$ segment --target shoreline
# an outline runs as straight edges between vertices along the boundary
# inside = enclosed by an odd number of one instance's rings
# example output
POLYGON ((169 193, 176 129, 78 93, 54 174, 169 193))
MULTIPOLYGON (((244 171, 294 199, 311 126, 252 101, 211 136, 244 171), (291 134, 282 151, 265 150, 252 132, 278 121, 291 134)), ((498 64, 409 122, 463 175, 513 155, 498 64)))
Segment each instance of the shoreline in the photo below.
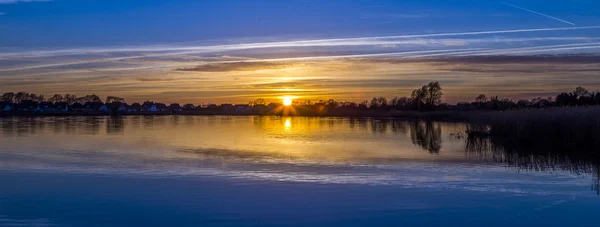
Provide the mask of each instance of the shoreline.
POLYGON ((0 112, 0 118, 11 117, 95 117, 110 116, 114 117, 131 116, 274 116, 297 117, 340 117, 353 118, 404 119, 425 120, 448 121, 466 121, 477 115, 493 112, 496 111, 463 111, 443 110, 441 111, 426 111, 422 112, 418 111, 371 111, 348 113, 294 114, 272 113, 251 113, 235 112, 213 111, 193 111, 171 112, 148 112, 126 113, 120 113, 114 114, 103 112, 0 112))

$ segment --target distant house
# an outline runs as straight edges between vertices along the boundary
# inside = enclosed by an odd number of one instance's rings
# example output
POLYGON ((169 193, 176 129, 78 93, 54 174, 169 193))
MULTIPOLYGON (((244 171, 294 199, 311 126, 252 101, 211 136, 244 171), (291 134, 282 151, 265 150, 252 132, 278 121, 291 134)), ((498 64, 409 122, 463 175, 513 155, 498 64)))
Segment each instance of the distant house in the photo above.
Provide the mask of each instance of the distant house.
POLYGON ((82 111, 84 110, 84 106, 80 103, 73 103, 70 107, 71 110, 76 111, 82 111))
POLYGON ((250 105, 246 104, 236 104, 235 106, 235 110, 238 111, 246 111, 250 110, 250 105))
POLYGON ((118 108, 117 106, 117 111, 120 112, 126 112, 128 110, 129 106, 125 103, 119 103, 118 108))
MULTIPOLYGON (((141 111, 146 112, 150 111, 151 107, 154 106, 154 102, 147 101, 145 102, 141 105, 141 111)), ((156 112, 155 110, 154 112, 156 112)))
POLYGON ((281 104, 275 103, 269 103, 271 104, 267 105, 267 109, 269 110, 273 110, 281 106, 281 104))
POLYGON ((215 104, 208 104, 207 109, 217 109, 220 107, 215 104))
MULTIPOLYGON (((95 111, 101 111, 100 108, 103 106, 105 106, 106 109, 107 107, 101 102, 87 102, 83 104, 83 110, 92 112, 95 111)), ((104 112, 106 112, 107 111, 102 111, 104 112)))
POLYGON ((234 105, 232 104, 221 104, 220 107, 221 109, 228 110, 234 110, 234 105))
POLYGON ((252 106, 252 110, 253 109, 255 113, 264 113, 266 111, 267 107, 265 104, 255 104, 257 105, 252 106))
POLYGON ((120 113, 127 112, 129 108, 129 107, 126 103, 118 102, 113 102, 111 103, 107 103, 106 105, 108 109, 112 112, 116 111, 117 112, 122 112, 120 113))
POLYGON ((12 109, 13 104, 9 102, 0 102, 0 112, 4 112, 11 111, 12 109))
POLYGON ((54 108, 54 104, 50 102, 43 102, 39 103, 38 107, 40 110, 41 111, 45 112, 49 111, 53 111, 55 110, 54 108))
POLYGON ((139 103, 134 103, 131 105, 130 106, 128 110, 128 112, 141 112, 142 108, 142 105, 139 103))
POLYGON ((258 105, 254 105, 253 108, 257 110, 263 110, 267 108, 268 107, 264 104, 256 104, 258 105))
POLYGON ((179 112, 181 111, 181 107, 180 104, 176 103, 173 103, 169 105, 168 108, 171 111, 175 112, 179 112))
POLYGON ((192 104, 185 104, 183 107, 183 109, 188 110, 194 110, 196 107, 192 104))
POLYGON ((166 104, 160 103, 155 103, 155 107, 156 107, 158 111, 168 111, 168 108, 166 104))
POLYGON ((53 108, 54 106, 54 111, 59 112, 67 112, 69 110, 68 105, 68 103, 64 102, 56 102, 55 104, 54 102, 53 108))
POLYGON ((97 109, 100 111, 103 112, 110 112, 110 110, 108 106, 107 105, 103 105, 97 109))
POLYGON ((35 111, 38 107, 38 103, 34 101, 30 100, 24 100, 14 106, 17 111, 29 112, 31 111, 35 111))
POLYGON ((148 112, 158 112, 159 110, 156 105, 152 105, 148 110, 148 112))

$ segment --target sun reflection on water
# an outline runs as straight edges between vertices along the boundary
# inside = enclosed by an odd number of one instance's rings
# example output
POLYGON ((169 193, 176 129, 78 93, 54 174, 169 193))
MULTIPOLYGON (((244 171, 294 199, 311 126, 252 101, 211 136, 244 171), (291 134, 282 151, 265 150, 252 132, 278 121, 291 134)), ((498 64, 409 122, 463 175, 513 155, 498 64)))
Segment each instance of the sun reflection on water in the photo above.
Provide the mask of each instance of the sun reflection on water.
POLYGON ((291 124, 291 120, 290 118, 286 118, 285 121, 285 130, 288 131, 290 130, 292 125, 291 124))

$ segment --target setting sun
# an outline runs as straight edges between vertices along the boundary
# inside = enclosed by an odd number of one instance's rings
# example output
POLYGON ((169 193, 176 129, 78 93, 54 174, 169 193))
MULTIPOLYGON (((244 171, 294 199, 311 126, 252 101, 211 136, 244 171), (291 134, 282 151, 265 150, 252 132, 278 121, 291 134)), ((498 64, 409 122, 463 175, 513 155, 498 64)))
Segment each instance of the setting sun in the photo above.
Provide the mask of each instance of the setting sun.
POLYGON ((283 104, 286 106, 291 106, 292 104, 293 98, 291 97, 283 97, 283 104))

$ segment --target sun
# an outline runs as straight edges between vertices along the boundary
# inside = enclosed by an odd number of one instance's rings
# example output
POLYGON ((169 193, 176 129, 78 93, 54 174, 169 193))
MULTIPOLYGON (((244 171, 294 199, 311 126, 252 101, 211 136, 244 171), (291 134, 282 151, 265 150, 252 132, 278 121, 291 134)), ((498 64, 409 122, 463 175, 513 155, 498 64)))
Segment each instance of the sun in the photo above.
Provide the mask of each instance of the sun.
POLYGON ((293 98, 288 96, 284 97, 283 98, 283 102, 284 106, 291 106, 293 102, 293 98))

